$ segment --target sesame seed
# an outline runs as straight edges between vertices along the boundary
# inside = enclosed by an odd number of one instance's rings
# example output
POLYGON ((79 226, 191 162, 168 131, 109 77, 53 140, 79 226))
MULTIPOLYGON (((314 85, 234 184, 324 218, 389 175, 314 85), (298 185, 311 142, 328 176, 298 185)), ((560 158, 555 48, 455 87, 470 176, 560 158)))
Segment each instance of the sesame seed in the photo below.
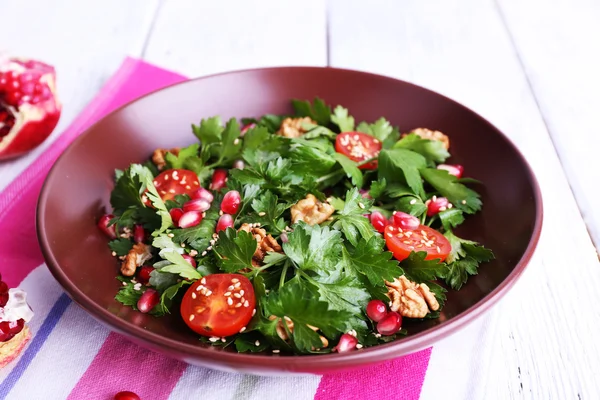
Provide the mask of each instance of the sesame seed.
POLYGON ((154 180, 153 183, 155 186, 158 185, 158 181, 154 180))
POLYGON ((234 145, 238 145, 240 143, 240 139, 238 138, 236 138, 233 143, 234 145))
POLYGON ((124 286, 127 286, 127 282, 122 282, 123 287, 124 286))
POLYGON ((180 245, 183 249, 185 247, 185 243, 180 243, 180 245))
POLYGON ((210 291, 209 289, 205 294, 206 297, 210 296, 212 293, 211 289, 210 291))
POLYGON ((191 299, 196 299, 197 297, 196 293, 192 292, 191 296, 193 298, 191 299))
POLYGON ((216 242, 214 239, 209 241, 210 245, 214 245, 216 242))
POLYGON ((411 245, 410 247, 409 245, 409 249, 414 250, 415 247, 411 245))
POLYGON ((201 214, 204 219, 206 216, 206 212, 202 212, 202 214, 201 214))
POLYGON ((164 190, 160 190, 160 194, 165 195, 166 193, 166 191, 164 190))
POLYGON ((391 300, 388 304, 390 308, 391 307, 392 307, 393 304, 391 300))
POLYGON ((392 232, 396 229, 392 226, 389 228, 390 232, 392 232))
POLYGON ((357 345, 356 343, 356 348, 359 349, 363 348, 363 345, 359 343, 357 345))
POLYGON ((239 332, 240 333, 244 332, 246 329, 246 327, 242 327, 239 332))
POLYGON ((258 346, 256 347, 260 346, 260 341, 258 340, 255 341, 255 346, 258 346))
POLYGON ((174 234, 170 233, 167 235, 169 238, 173 238, 174 236, 174 234))
POLYGON ((436 246, 436 249, 439 254, 441 251, 440 247, 438 246, 436 246))
POLYGON ((175 192, 175 190, 174 189, 170 189, 168 192, 172 194, 176 193, 175 192))
POLYGON ((276 349, 275 349, 271 351, 274 353, 277 354, 281 351, 280 350, 276 349))
POLYGON ((242 285, 240 284, 242 283, 239 282, 235 283, 234 287, 237 288, 238 288, 242 285))
POLYGON ((442 211, 446 211, 447 209, 447 207, 445 206, 443 206, 438 210, 442 211))
POLYGON ((235 289, 233 285, 231 285, 226 289, 229 291, 233 291, 235 289))
POLYGON ((408 231, 404 234, 408 237, 412 236, 413 232, 409 231, 408 231))
POLYGON ((241 294, 237 293, 235 293, 232 295, 236 298, 241 298, 242 297, 241 294))
POLYGON ((203 251, 201 254, 201 256, 206 256, 207 255, 207 251, 203 251))
POLYGON ((400 238, 404 237, 404 234, 403 233, 399 233, 396 235, 399 239, 400 238))
POLYGON ((420 233, 424 236, 426 237, 427 235, 427 233, 423 230, 421 230, 420 233))
POLYGON ((201 279, 201 283, 202 285, 206 284, 206 279, 204 278, 201 279))
POLYGON ((374 337, 380 338, 381 336, 382 335, 378 333, 374 335, 376 336, 374 337))
POLYGON ((206 247, 208 248, 205 250, 210 251, 214 248, 212 246, 208 246, 210 247, 206 247))
POLYGON ((219 213, 220 217, 221 216, 224 214, 222 210, 220 210, 219 213))
POLYGON ((230 296, 229 298, 228 296, 227 300, 227 304, 230 306, 233 305, 233 301, 230 296))
POLYGON ((243 296, 245 292, 243 291, 245 290, 241 290, 240 289, 239 294, 243 296))
POLYGON ((466 204, 466 200, 462 200, 461 202, 463 205, 466 204))
POLYGON ((256 313, 256 309, 253 309, 252 315, 253 317, 256 313))
POLYGON ((200 292, 200 291, 205 289, 205 287, 201 285, 197 287, 196 290, 196 291, 200 292))
POLYGON ((211 337, 210 336, 209 341, 214 343, 215 342, 219 340, 219 338, 217 337, 211 337))
POLYGON ((238 280, 240 279, 235 278, 231 279, 231 281, 232 283, 236 283, 240 281, 238 280))
POLYGON ((365 206, 362 202, 358 202, 358 206, 362 209, 366 208, 365 207, 365 206))
POLYGON ((416 204, 417 200, 418 199, 413 199, 408 203, 412 205, 416 204))
POLYGON ((199 182, 195 181, 192 183, 196 186, 199 186, 199 182))
POLYGON ((240 304, 241 303, 243 304, 247 302, 243 296, 240 300, 240 304))
POLYGON ((235 306, 235 308, 238 308, 242 306, 242 303, 237 303, 235 306))
POLYGON ((434 202, 437 200, 437 196, 434 195, 432 198, 432 202, 433 200, 434 202))
POLYGON ((186 184, 186 178, 185 176, 181 179, 180 184, 182 185, 186 184))
POLYGON ((259 212, 258 215, 261 216, 265 216, 266 214, 266 212, 259 212))
POLYGON ((192 313, 189 317, 189 321, 191 322, 195 317, 194 313, 193 315, 192 313))
POLYGON ((180 180, 179 179, 179 178, 177 175, 176 177, 174 173, 173 175, 173 179, 176 181, 180 180))
POLYGON ((191 186, 187 185, 184 187, 188 190, 192 189, 191 188, 191 186))
POLYGON ((392 237, 394 236, 392 234, 388 232, 386 235, 391 238, 392 237))
POLYGON ((353 140, 358 141, 360 139, 358 135, 354 135, 353 138, 353 140))
POLYGON ((224 342, 222 343, 226 342, 226 338, 224 337, 222 337, 221 340, 221 342, 224 342))
POLYGON ((117 255, 118 254, 114 251, 113 250, 111 254, 113 257, 117 255))
POLYGON ((449 209, 451 209, 453 206, 452 202, 451 204, 450 202, 447 207, 449 209))
POLYGON ((231 292, 227 291, 229 292, 225 292, 224 295, 226 297, 227 297, 231 296, 231 292))
POLYGON ((193 257, 197 256, 198 253, 197 250, 191 250, 189 253, 189 255, 193 257))
POLYGON ((408 240, 403 241, 404 244, 410 244, 412 243, 408 240))
POLYGON ((169 175, 165 175, 164 180, 166 180, 164 181, 169 180, 169 175))

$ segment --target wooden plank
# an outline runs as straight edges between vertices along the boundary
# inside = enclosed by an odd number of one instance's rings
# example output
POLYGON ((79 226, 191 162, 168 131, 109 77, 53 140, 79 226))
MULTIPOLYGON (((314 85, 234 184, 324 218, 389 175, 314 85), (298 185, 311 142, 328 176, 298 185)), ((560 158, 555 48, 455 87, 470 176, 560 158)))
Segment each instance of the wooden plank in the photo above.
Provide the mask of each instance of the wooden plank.
POLYGON ((330 57, 332 66, 365 70, 401 78, 437 91, 461 102, 490 120, 513 140, 531 164, 540 182, 545 202, 545 223, 536 255, 518 284, 481 322, 435 346, 423 393, 424 398, 446 398, 450 394, 456 398, 578 398, 594 397, 600 388, 594 373, 600 366, 594 326, 599 312, 592 306, 600 300, 596 287, 600 284, 600 273, 597 256, 545 125, 497 8, 491 0, 464 0, 417 2, 378 1, 367 4, 358 0, 331 0, 330 5, 330 57), (451 358, 467 358, 474 362, 458 364, 472 369, 451 368, 451 358))
POLYGON ((290 2, 271 0, 257 1, 227 0, 216 2, 199 2, 195 0, 170 0, 164 4, 154 27, 145 56, 146 59, 189 76, 198 76, 233 70, 260 67, 290 65, 326 65, 327 53, 325 0, 304 0, 301 7, 290 2))
POLYGON ((0 27, 0 37, 4 38, 1 49, 12 55, 39 59, 55 66, 57 70, 57 86, 60 98, 64 105, 60 123, 50 137, 40 146, 30 153, 18 159, 0 164, 0 191, 11 181, 54 141, 93 97, 127 55, 137 56, 141 55, 145 39, 158 5, 158 0, 130 0, 125 2, 118 0, 90 1, 83 2, 67 0, 39 1, 3 0, 0 4, 0 14, 3 18, 0 27))
POLYGON ((551 134, 571 186, 596 246, 600 250, 600 209, 597 205, 600 194, 597 184, 600 180, 600 169, 597 165, 597 150, 600 145, 600 137, 596 129, 600 107, 600 81, 597 76, 600 69, 600 53, 598 45, 600 38, 600 26, 596 23, 600 17, 600 3, 584 0, 557 0, 549 3, 536 0, 517 1, 505 0, 498 3, 501 15, 510 31, 519 57, 523 65, 548 129, 551 134))

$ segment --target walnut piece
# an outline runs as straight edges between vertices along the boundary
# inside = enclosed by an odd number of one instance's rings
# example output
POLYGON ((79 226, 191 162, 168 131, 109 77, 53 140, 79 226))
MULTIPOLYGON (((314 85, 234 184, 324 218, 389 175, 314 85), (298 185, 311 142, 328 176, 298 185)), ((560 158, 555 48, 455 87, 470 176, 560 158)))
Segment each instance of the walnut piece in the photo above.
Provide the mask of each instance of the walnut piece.
MULTIPOLYGON (((269 316, 269 320, 274 321, 272 320, 278 319, 276 327, 276 331, 279 337, 284 341, 288 341, 289 339, 288 333, 284 326, 284 321, 290 333, 293 333, 294 327, 294 323, 289 317, 285 316, 281 319, 274 315, 269 316)), ((321 341, 323 346, 321 347, 327 347, 329 343, 327 338, 321 335, 319 335, 321 341)), ((307 325, 310 329, 316 332, 320 329, 319 328, 308 324, 307 325)))
POLYGON ((251 233, 257 242, 257 248, 253 256, 253 265, 261 265, 264 259, 268 252, 277 252, 281 253, 282 249, 276 239, 269 234, 268 236, 265 229, 259 227, 258 224, 256 225, 245 223, 238 229, 251 233))
POLYGON ((292 224, 302 220, 311 225, 319 224, 325 221, 333 214, 335 210, 333 206, 327 203, 320 202, 313 194, 308 194, 305 199, 300 200, 295 205, 291 207, 292 224))
POLYGON ((277 135, 278 135, 290 138, 296 138, 302 136, 307 131, 301 126, 305 123, 310 123, 315 125, 318 123, 307 116, 302 118, 287 118, 283 120, 279 130, 278 129, 277 135))
POLYGON ((122 275, 127 276, 132 276, 136 273, 136 268, 142 266, 144 262, 148 260, 152 257, 150 251, 150 246, 146 245, 142 243, 136 243, 132 248, 126 256, 124 261, 122 263, 120 270, 122 275))
MULTIPOLYGON (((450 145, 450 141, 448 136, 441 132, 436 130, 436 131, 425 128, 418 128, 413 130, 408 134, 413 133, 425 139, 436 140, 442 142, 442 143, 447 151, 450 145)), ((407 134, 402 135, 406 136, 407 134)))
POLYGON ((179 154, 180 148, 164 149, 159 149, 161 148, 154 150, 152 157, 152 162, 156 165, 159 170, 163 170, 166 165, 165 157, 168 152, 172 153, 177 156, 179 154))
POLYGON ((398 312, 403 316, 409 318, 423 318, 428 314, 429 310, 436 311, 440 308, 438 301, 425 283, 418 284, 409 280, 404 276, 399 277, 392 282, 385 282, 388 289, 388 295, 391 300, 390 310, 398 312))

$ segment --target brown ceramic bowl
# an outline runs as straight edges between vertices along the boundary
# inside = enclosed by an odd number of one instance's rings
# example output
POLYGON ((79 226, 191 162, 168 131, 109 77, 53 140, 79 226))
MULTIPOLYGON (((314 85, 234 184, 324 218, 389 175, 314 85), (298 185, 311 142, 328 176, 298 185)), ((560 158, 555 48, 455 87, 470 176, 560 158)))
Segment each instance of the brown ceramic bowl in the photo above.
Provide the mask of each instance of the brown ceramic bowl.
POLYGON ((542 199, 536 180, 529 166, 517 149, 501 132, 480 116, 456 102, 426 89, 401 81, 368 73, 330 68, 288 67, 241 71, 200 78, 165 88, 141 98, 115 111, 90 128, 67 149, 50 171, 40 196, 37 219, 39 240, 50 270, 73 300, 99 321, 143 346, 193 364, 224 370, 255 374, 320 373, 379 362, 423 349, 463 327, 495 304, 513 285, 529 262, 539 237, 542 223, 542 199), (95 226, 99 216, 109 209, 109 195, 112 188, 114 169, 147 159, 154 149, 187 145, 196 140, 191 131, 191 123, 198 123, 201 118, 218 115, 224 118, 291 112, 290 98, 312 99, 317 95, 330 104, 347 106, 356 119, 371 121, 384 116, 404 131, 422 126, 441 130, 451 137, 452 163, 462 164, 469 175, 484 183, 477 190, 482 194, 483 210, 458 229, 458 235, 481 242, 495 252, 496 260, 483 266, 460 292, 450 291, 442 318, 409 324, 409 335, 395 342, 345 354, 294 356, 241 354, 217 349, 199 343, 198 338, 181 320, 178 313, 162 318, 145 315, 123 306, 113 299, 120 285, 116 278, 115 261, 108 250, 106 239, 95 226))

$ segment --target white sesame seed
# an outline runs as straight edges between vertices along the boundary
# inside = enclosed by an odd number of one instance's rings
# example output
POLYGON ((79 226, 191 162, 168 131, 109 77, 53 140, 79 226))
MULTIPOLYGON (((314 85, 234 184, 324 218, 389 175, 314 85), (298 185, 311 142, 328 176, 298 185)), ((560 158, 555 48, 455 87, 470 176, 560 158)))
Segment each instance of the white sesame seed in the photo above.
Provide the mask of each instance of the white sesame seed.
POLYGON ((271 351, 274 353, 277 354, 281 351, 280 350, 276 349, 275 349, 271 351))
POLYGON ((169 238, 173 238, 174 236, 174 234, 170 233, 167 235, 169 238))
POLYGON ((207 247, 207 251, 211 251, 213 248, 214 247, 211 246, 207 247))
POLYGON ((392 236, 393 238, 393 234, 389 232, 386 234, 386 235, 391 238, 392 236))
POLYGON ((233 296, 236 298, 241 298, 242 296, 242 295, 238 293, 234 293, 233 296))
POLYGON ((423 230, 421 230, 420 233, 424 236, 426 237, 427 235, 427 233, 423 230))
POLYGON ((246 327, 242 327, 239 332, 240 333, 244 332, 246 329, 246 327))
POLYGON ((392 307, 393 303, 390 301, 388 305, 390 306, 388 307, 392 307))
POLYGON ((235 278, 231 279, 231 281, 232 283, 236 283, 240 281, 238 280, 240 279, 235 278))
POLYGON ((233 301, 231 297, 228 297, 227 299, 227 303, 229 306, 233 305, 233 301))
POLYGON ((207 251, 203 251, 201 254, 201 256, 206 256, 207 255, 207 251))
POLYGON ((451 209, 453 206, 452 202, 451 204, 450 202, 447 207, 449 209, 451 209))
POLYGON ((124 286, 127 286, 127 282, 122 282, 123 287, 124 286))
POLYGON ((192 183, 196 186, 199 186, 199 182, 195 181, 192 183))
POLYGON ((196 250, 191 250, 189 253, 190 256, 194 257, 198 255, 198 251, 196 250))
POLYGON ((158 185, 158 181, 154 180, 153 183, 155 186, 158 185))
POLYGON ((172 194, 174 194, 176 191, 173 189, 169 189, 169 191, 168 192, 172 194))
POLYGON ((253 317, 256 313, 256 309, 253 309, 252 314, 253 317))
POLYGON ((195 317, 194 313, 193 315, 192 313, 189 317, 189 321, 191 322, 195 317))
POLYGON ((194 299, 198 298, 197 297, 196 293, 192 292, 191 297, 194 299))
POLYGON ((235 283, 234 287, 237 288, 238 288, 242 285, 240 284, 242 283, 239 282, 235 283))
POLYGON ((219 338, 217 337, 211 337, 210 336, 209 341, 214 343, 215 342, 219 340, 219 338))
POLYGON ((204 287, 200 285, 200 287, 199 285, 196 289, 196 291, 200 292, 201 290, 205 289, 204 287))
POLYGON ((443 206, 438 210, 442 211, 446 211, 447 209, 447 207, 445 206, 443 206))
POLYGON ((231 296, 231 292, 226 292, 225 291, 224 296, 227 297, 231 296))
POLYGON ((117 253, 114 251, 113 250, 111 254, 113 257, 116 256, 117 253))
POLYGON ((206 284, 206 278, 203 277, 200 282, 201 282, 202 285, 206 284))
POLYGON ((358 141, 360 139, 358 135, 354 135, 353 138, 353 140, 358 141))
POLYGON ((356 343, 356 348, 359 349, 363 348, 363 345, 359 343, 357 345, 356 343))
POLYGON ((231 285, 226 289, 229 291, 233 291, 235 289, 233 285, 231 285))
POLYGON ((266 215, 266 212, 259 212, 258 215, 261 216, 261 217, 266 215))
POLYGON ((432 202, 433 200, 434 202, 437 200, 437 196, 434 195, 432 198, 432 202))
POLYGON ((436 246, 436 249, 439 254, 441 251, 440 247, 438 246, 436 246))
POLYGON ((222 343, 226 342, 226 338, 224 337, 222 337, 221 340, 221 342, 224 342, 222 343))
POLYGON ((238 308, 242 306, 242 303, 237 303, 235 306, 235 308, 238 308))
POLYGON ((211 289, 210 291, 209 289, 205 294, 206 297, 210 296, 212 293, 211 289))
POLYGON ((192 189, 191 188, 191 186, 187 185, 184 187, 188 190, 192 189))
POLYGON ((186 246, 185 243, 180 243, 180 246, 183 248, 186 246))
POLYGON ((243 296, 240 300, 241 303, 245 303, 246 301, 244 297, 243 296))
POLYGON ((392 232, 396 229, 392 226, 389 228, 390 232, 392 232))
POLYGON ((240 290, 239 293, 242 297, 243 296, 245 292, 243 291, 245 290, 240 290))
POLYGON ((240 142, 240 139, 238 138, 236 138, 233 143, 233 144, 237 146, 240 142))
POLYGON ((410 237, 411 236, 413 232, 409 231, 408 231, 404 234, 408 237, 410 237))
POLYGON ((412 205, 416 204, 417 200, 418 199, 413 199, 408 203, 412 205))
POLYGON ((202 217, 205 218, 206 216, 206 212, 202 212, 202 217))
POLYGON ((378 333, 374 335, 376 336, 374 337, 380 338, 381 336, 382 335, 378 333))
POLYGON ((220 217, 221 216, 225 213, 221 210, 219 212, 220 217))
POLYGON ((466 204, 466 200, 462 200, 461 202, 463 205, 466 204))
POLYGON ((362 202, 358 202, 358 206, 362 209, 366 208, 365 207, 365 206, 362 202))
POLYGON ((258 340, 255 341, 255 346, 258 346, 256 347, 260 346, 260 341, 258 340))

